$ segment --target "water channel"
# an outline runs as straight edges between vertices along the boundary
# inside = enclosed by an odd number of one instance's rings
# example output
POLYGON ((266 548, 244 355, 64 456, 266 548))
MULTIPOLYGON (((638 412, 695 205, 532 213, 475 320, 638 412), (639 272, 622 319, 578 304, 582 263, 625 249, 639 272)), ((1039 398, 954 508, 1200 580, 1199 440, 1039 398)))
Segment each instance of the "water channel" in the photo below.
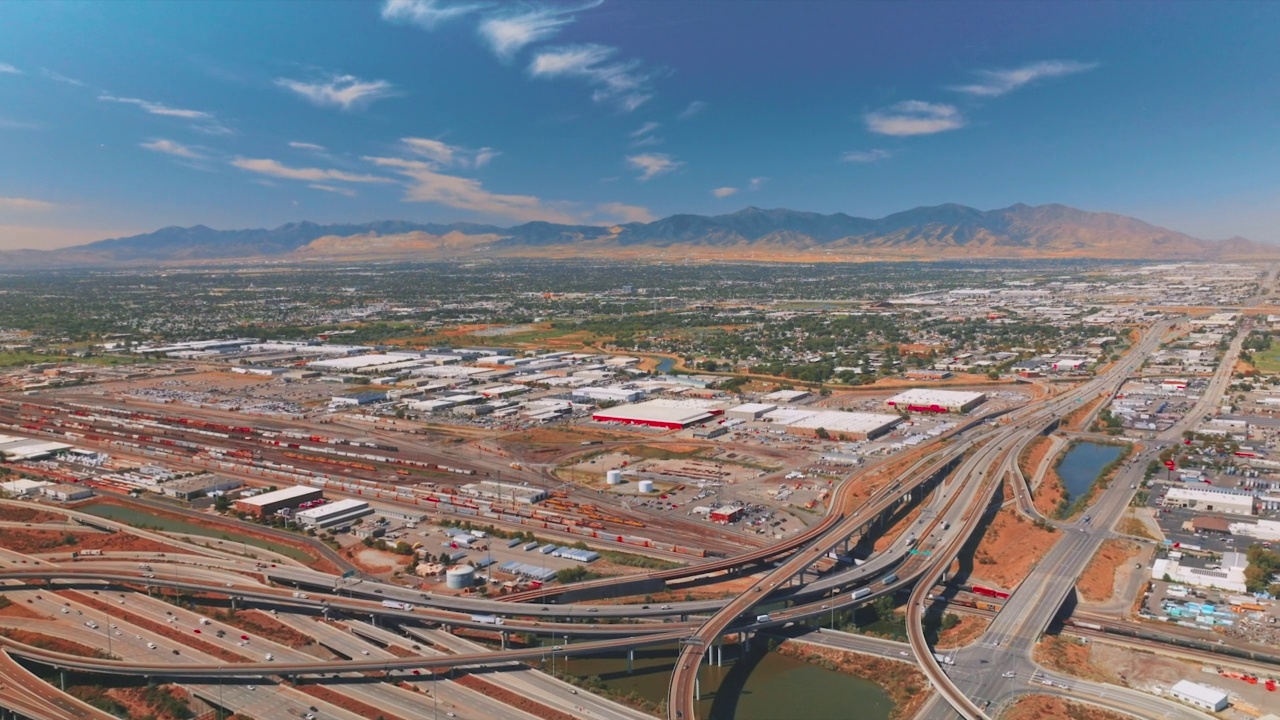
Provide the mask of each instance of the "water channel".
MULTIPOLYGON (((697 717, 712 720, 844 720, 853 716, 863 720, 888 720, 894 707, 886 693, 873 682, 774 652, 755 651, 745 658, 738 658, 735 646, 726 646, 723 667, 704 665, 700 674, 702 699, 697 706, 697 717)), ((632 673, 628 673, 625 655, 571 659, 568 664, 568 672, 583 679, 596 675, 607 688, 621 695, 633 694, 655 704, 665 700, 676 651, 673 647, 637 650, 632 673)))
POLYGON ((1107 465, 1123 455, 1126 451, 1123 446, 1117 445, 1087 442, 1081 442, 1075 444, 1063 457, 1056 469, 1061 480, 1069 502, 1075 502, 1077 498, 1087 493, 1107 465))
POLYGON ((297 548, 245 535, 230 535, 228 531, 222 531, 167 516, 151 514, 141 509, 125 507, 109 503, 96 503, 77 507, 78 511, 145 529, 155 529, 161 532, 180 533, 212 538, 216 541, 210 544, 216 548, 233 552, 240 549, 235 546, 250 545, 282 554, 303 562, 311 562, 315 559, 297 548), (225 547, 219 548, 219 541, 223 542, 225 547))

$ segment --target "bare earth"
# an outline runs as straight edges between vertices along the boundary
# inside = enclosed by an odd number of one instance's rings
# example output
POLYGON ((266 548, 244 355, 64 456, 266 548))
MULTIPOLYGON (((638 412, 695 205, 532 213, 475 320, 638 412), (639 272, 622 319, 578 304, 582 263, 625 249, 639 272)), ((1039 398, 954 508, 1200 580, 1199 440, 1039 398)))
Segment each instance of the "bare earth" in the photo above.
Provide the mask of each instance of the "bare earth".
POLYGON ((1005 589, 1013 589, 1027 576, 1034 565, 1058 539, 1057 533, 1051 530, 1038 528, 1020 514, 1011 505, 1001 509, 983 535, 976 550, 973 577, 1005 589))
POLYGON ((991 622, 989 618, 977 615, 964 614, 956 616, 960 618, 960 623, 949 629, 940 632, 936 646, 941 649, 957 649, 970 644, 979 638, 986 630, 991 622))
POLYGON ((1058 697, 1043 695, 1027 695, 1020 698, 999 716, 999 720, 1130 720, 1129 716, 1116 713, 1092 706, 1074 702, 1058 697))
POLYGON ((1131 541, 1110 538, 1103 543, 1088 565, 1077 583, 1077 589, 1086 602, 1103 602, 1112 598, 1119 587, 1122 575, 1117 572, 1126 567, 1139 552, 1141 547, 1131 541))

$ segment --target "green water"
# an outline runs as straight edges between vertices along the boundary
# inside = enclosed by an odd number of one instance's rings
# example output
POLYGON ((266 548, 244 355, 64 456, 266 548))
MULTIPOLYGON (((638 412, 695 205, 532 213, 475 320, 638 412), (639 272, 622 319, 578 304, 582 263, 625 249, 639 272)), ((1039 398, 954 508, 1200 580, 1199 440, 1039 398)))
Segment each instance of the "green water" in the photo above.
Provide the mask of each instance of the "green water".
POLYGON ((1083 442, 1075 444, 1066 454, 1056 468, 1070 503, 1086 493, 1107 465, 1125 453, 1125 447, 1117 445, 1083 442))
POLYGON ((136 508, 131 508, 105 503, 99 503, 77 507, 78 511, 145 529, 155 529, 162 532, 181 533, 211 538, 224 541, 221 547, 217 542, 210 543, 214 548, 235 552, 242 543, 282 554, 305 563, 313 562, 314 558, 299 549, 250 536, 240 536, 191 523, 167 516, 153 515, 136 508))
MULTIPOLYGON (((703 666, 701 673, 701 700, 696 707, 697 717, 712 720, 844 720, 855 717, 859 720, 887 720, 894 706, 884 691, 872 682, 773 652, 755 652, 745 660, 738 659, 735 646, 725 646, 724 667, 703 666)), ((624 695, 632 693, 654 703, 665 700, 671 672, 677 651, 674 647, 637 650, 633 672, 627 673, 626 655, 570 659, 566 671, 583 679, 595 675, 611 690, 624 695)), ((557 670, 565 671, 564 658, 557 658, 557 670)))

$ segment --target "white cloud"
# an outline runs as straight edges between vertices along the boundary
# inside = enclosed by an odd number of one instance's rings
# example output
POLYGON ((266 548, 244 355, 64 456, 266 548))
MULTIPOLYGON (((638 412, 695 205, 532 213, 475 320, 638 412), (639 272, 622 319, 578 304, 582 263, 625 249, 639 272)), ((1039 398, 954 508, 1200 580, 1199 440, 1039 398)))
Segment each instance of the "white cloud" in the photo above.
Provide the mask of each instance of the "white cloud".
POLYGON ((54 203, 35 199, 16 197, 0 197, 0 209, 6 209, 22 211, 46 211, 51 210, 57 207, 54 203))
POLYGON ((277 79, 276 84, 294 92, 318 106, 338 107, 344 110, 363 107, 377 100, 397 94, 392 83, 382 80, 365 81, 351 75, 334 75, 326 81, 306 82, 284 78, 277 79))
POLYGON ((732 187, 720 187, 712 190, 711 194, 717 198, 723 199, 731 196, 735 194, 739 191, 738 188, 732 187))
POLYGON ((97 97, 100 101, 104 101, 134 105, 141 108, 149 114, 193 120, 213 120, 213 115, 208 112, 170 107, 161 103, 132 98, 118 97, 104 94, 97 97))
POLYGON ((236 157, 230 162, 233 166, 248 171, 278 178, 320 183, 328 181, 336 181, 356 183, 384 183, 393 182, 391 179, 367 174, 354 174, 339 170, 315 168, 295 168, 286 166, 274 160, 236 157))
POLYGON ((547 206, 541 199, 533 196, 496 194, 486 190, 478 180, 440 173, 436 165, 428 161, 381 157, 364 157, 379 167, 390 169, 412 180, 406 186, 405 201, 438 203, 449 207, 524 221, 538 220, 559 223, 577 223, 579 218, 547 206))
POLYGON ((747 190, 752 192, 757 191, 767 182, 768 178, 762 177, 755 177, 750 179, 747 190))
POLYGON ((650 153, 626 157, 626 160, 631 167, 641 172, 638 180, 647 181, 658 176, 669 173, 681 167, 683 163, 666 154, 656 153, 650 153))
POLYGON ((514 11, 502 12, 488 16, 479 24, 478 31, 490 48, 500 59, 508 60, 528 44, 546 39, 557 33, 562 26, 573 22, 572 13, 582 9, 588 9, 601 3, 597 2, 585 7, 579 8, 560 9, 542 6, 527 7, 514 11))
POLYGON ((966 123, 955 106, 911 100, 898 103, 885 109, 867 113, 864 118, 869 130, 876 133, 895 136, 927 135, 961 128, 966 123))
POLYGON ((295 141, 289 141, 288 146, 295 149, 306 150, 318 152, 322 152, 326 151, 326 148, 318 144, 295 141))
POLYGON ((629 136, 633 138, 638 138, 642 136, 647 135, 655 131, 660 127, 660 123, 651 121, 645 123, 638 129, 634 131, 629 136))
POLYGON ((41 74, 46 78, 58 82, 84 88, 85 83, 79 80, 65 76, 55 71, 45 68, 41 68, 41 74))
POLYGON ((336 194, 340 194, 349 197, 356 197, 356 192, 347 188, 342 188, 324 184, 318 184, 314 183, 307 186, 310 188, 336 194))
POLYGON ((557 47, 537 54, 529 66, 529 72, 533 77, 552 78, 567 76, 581 78, 594 87, 593 100, 600 102, 613 102, 625 112, 631 112, 653 97, 649 89, 650 75, 641 69, 638 60, 610 62, 617 49, 595 44, 557 47))
POLYGON ((0 63, 0 74, 24 74, 19 69, 14 66, 10 64, 4 63, 0 63))
POLYGON ((473 169, 484 167, 494 158, 502 153, 487 147, 474 150, 459 146, 450 145, 442 141, 425 138, 408 137, 401 140, 409 150, 433 163, 438 169, 450 167, 473 169))
POLYGON ((437 0, 386 0, 381 11, 382 18, 389 21, 413 23, 427 29, 433 29, 436 25, 449 20, 467 15, 489 6, 488 3, 444 3, 437 0))
POLYGON ((41 127, 36 124, 19 121, 4 117, 0 117, 0 129, 8 129, 21 130, 38 129, 41 127))
POLYGON ((1089 63, 1076 61, 1042 61, 1010 69, 978 71, 980 80, 973 84, 954 86, 949 89, 976 96, 993 97, 1003 95, 1042 78, 1058 77, 1087 71, 1098 67, 1098 63, 1094 62, 1089 63))
POLYGON ((867 164, 873 163, 890 158, 893 155, 889 151, 877 148, 868 150, 854 151, 845 152, 839 158, 844 162, 867 164))
POLYGON ((165 139, 157 139, 153 141, 139 144, 142 148, 178 157, 195 160, 204 158, 204 156, 191 148, 187 146, 177 142, 165 139))
POLYGON ((596 213, 610 219, 614 219, 622 223, 644 223, 651 222, 656 218, 649 209, 644 207, 615 202, 599 204, 596 208, 596 213))
POLYGON ((687 119, 699 114, 705 110, 707 106, 707 102, 696 100, 690 103, 677 117, 681 120, 687 119))
POLYGON ((656 130, 661 127, 660 123, 650 121, 645 123, 638 129, 628 135, 632 140, 631 145, 634 147, 640 147, 658 145, 663 142, 663 138, 655 134, 656 130))

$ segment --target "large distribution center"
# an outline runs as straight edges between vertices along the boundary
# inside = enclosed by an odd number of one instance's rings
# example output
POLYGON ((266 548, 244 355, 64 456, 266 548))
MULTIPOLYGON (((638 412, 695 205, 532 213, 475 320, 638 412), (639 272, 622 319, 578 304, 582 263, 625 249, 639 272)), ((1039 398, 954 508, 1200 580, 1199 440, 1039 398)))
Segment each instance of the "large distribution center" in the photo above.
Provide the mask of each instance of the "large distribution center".
POLYGON ((348 523, 374 512, 368 502, 356 499, 344 499, 332 503, 299 511, 294 514, 294 520, 304 527, 315 527, 321 529, 332 527, 348 523))
POLYGON ((763 419, 768 422, 785 427, 788 433, 809 436, 819 436, 824 432, 830 436, 852 440, 863 440, 874 439, 886 433, 903 420, 900 416, 878 413, 849 412, 830 410, 808 410, 789 408, 781 408, 765 414, 763 419))
POLYGON ((952 391, 928 388, 918 388, 905 391, 886 400, 886 405, 911 412, 929 412, 942 413, 946 412, 961 413, 967 412, 986 401, 987 397, 984 393, 978 392, 952 391))
POLYGON ((287 508, 291 510, 306 502, 322 499, 322 489, 302 486, 295 486, 253 496, 237 499, 235 503, 236 509, 259 517, 265 517, 287 508))
POLYGON ((723 412, 718 404, 701 402, 694 400, 667 400, 659 399, 602 410, 593 414, 593 420, 600 422, 612 422, 670 429, 683 429, 706 421, 723 412))

